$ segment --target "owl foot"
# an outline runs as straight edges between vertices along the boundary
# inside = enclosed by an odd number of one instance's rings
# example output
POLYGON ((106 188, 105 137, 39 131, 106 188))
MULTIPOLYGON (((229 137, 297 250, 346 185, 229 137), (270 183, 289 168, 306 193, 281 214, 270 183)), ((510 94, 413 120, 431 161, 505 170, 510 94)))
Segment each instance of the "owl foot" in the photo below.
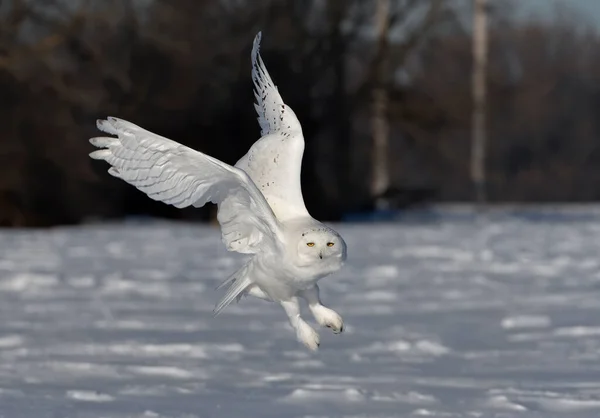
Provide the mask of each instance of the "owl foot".
POLYGON ((320 344, 320 338, 316 331, 301 318, 299 305, 297 297, 294 297, 288 300, 280 302, 285 311, 292 326, 295 330, 298 341, 304 344, 308 348, 313 351, 317 350, 320 344))
POLYGON ((315 351, 319 348, 320 344, 320 338, 317 332, 305 322, 301 320, 298 324, 296 329, 296 333, 297 339, 309 349, 315 351))
POLYGON ((314 286, 299 293, 308 303, 309 308, 315 319, 319 325, 330 328, 336 334, 343 332, 344 326, 342 318, 338 313, 331 309, 326 307, 321 303, 319 295, 319 287, 315 284, 314 286))
POLYGON ((316 321, 322 326, 329 328, 336 334, 343 332, 344 328, 342 317, 337 313, 331 309, 319 304, 310 307, 316 321))

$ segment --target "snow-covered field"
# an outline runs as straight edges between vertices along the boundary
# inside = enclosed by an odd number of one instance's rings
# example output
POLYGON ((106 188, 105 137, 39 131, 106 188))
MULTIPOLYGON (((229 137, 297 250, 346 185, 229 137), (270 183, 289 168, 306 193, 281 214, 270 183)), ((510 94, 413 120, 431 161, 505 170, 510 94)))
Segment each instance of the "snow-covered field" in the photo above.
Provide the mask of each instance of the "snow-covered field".
POLYGON ((449 217, 433 222, 388 224, 336 225, 350 246, 348 263, 341 273, 321 281, 323 301, 344 316, 347 328, 340 336, 321 328, 321 350, 313 354, 297 343, 279 305, 247 298, 214 319, 211 310, 221 293, 213 290, 243 259, 224 250, 215 227, 169 223, 96 225, 40 231, 3 230, 0 236, 0 416, 9 418, 110 417, 274 417, 505 417, 600 416, 600 217, 538 220, 498 216, 489 222, 449 217))

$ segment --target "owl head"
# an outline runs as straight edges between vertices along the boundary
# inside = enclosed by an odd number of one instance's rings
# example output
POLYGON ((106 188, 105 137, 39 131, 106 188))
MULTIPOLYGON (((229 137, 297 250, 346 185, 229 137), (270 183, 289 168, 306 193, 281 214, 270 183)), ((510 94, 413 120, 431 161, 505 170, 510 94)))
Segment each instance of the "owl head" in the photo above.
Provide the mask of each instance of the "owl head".
POLYGON ((323 226, 324 227, 315 228, 302 232, 298 244, 298 254, 301 260, 306 263, 323 262, 330 262, 334 261, 341 264, 346 260, 347 254, 347 247, 345 242, 340 235, 331 229, 323 226))

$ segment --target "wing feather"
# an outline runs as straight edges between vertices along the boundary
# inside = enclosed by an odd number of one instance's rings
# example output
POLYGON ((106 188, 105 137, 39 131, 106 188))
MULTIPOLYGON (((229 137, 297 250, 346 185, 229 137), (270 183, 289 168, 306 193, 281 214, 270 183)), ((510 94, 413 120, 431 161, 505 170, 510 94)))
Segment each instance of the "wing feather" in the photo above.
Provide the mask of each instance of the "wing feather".
POLYGON ((252 59, 252 76, 256 101, 255 107, 257 111, 262 136, 235 165, 247 173, 265 197, 278 219, 284 221, 295 218, 309 216, 304 203, 301 187, 301 167, 305 144, 300 123, 291 108, 285 104, 270 76, 259 53, 261 37, 260 31, 255 38, 251 55, 252 59))
POLYGON ((255 108, 258 114, 258 121, 261 128, 261 135, 263 136, 277 132, 286 131, 294 131, 302 134, 302 129, 300 123, 292 109, 285 104, 269 74, 259 52, 262 35, 259 31, 254 40, 251 56, 252 60, 252 78, 255 88, 254 93, 256 101, 255 108))
POLYGON ((91 158, 107 161, 111 166, 108 171, 112 175, 123 180, 139 189, 153 199, 181 208, 190 206, 201 207, 210 201, 218 205, 217 217, 222 229, 222 238, 228 250, 251 254, 259 252, 264 244, 275 247, 282 241, 281 226, 261 192, 245 172, 169 139, 150 132, 130 122, 109 116, 106 120, 99 120, 97 125, 100 130, 117 137, 98 137, 90 139, 91 144, 101 149, 90 153, 91 158))
POLYGON ((250 277, 250 273, 253 267, 253 259, 252 259, 243 266, 222 283, 217 289, 220 289, 226 286, 229 286, 227 290, 217 303, 213 311, 214 315, 216 316, 234 301, 238 302, 243 296, 246 291, 253 283, 250 277))

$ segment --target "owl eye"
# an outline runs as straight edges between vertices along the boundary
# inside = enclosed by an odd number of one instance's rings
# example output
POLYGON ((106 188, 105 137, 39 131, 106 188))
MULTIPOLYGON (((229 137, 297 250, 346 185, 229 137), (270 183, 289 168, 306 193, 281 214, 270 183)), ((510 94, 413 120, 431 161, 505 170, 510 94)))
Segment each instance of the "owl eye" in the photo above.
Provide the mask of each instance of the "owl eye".
POLYGON ((333 242, 329 242, 325 245, 327 245, 327 247, 331 247, 335 245, 334 244, 333 242))
POLYGON ((306 245, 309 247, 314 247, 315 245, 315 243, 313 242, 308 242, 306 245))

